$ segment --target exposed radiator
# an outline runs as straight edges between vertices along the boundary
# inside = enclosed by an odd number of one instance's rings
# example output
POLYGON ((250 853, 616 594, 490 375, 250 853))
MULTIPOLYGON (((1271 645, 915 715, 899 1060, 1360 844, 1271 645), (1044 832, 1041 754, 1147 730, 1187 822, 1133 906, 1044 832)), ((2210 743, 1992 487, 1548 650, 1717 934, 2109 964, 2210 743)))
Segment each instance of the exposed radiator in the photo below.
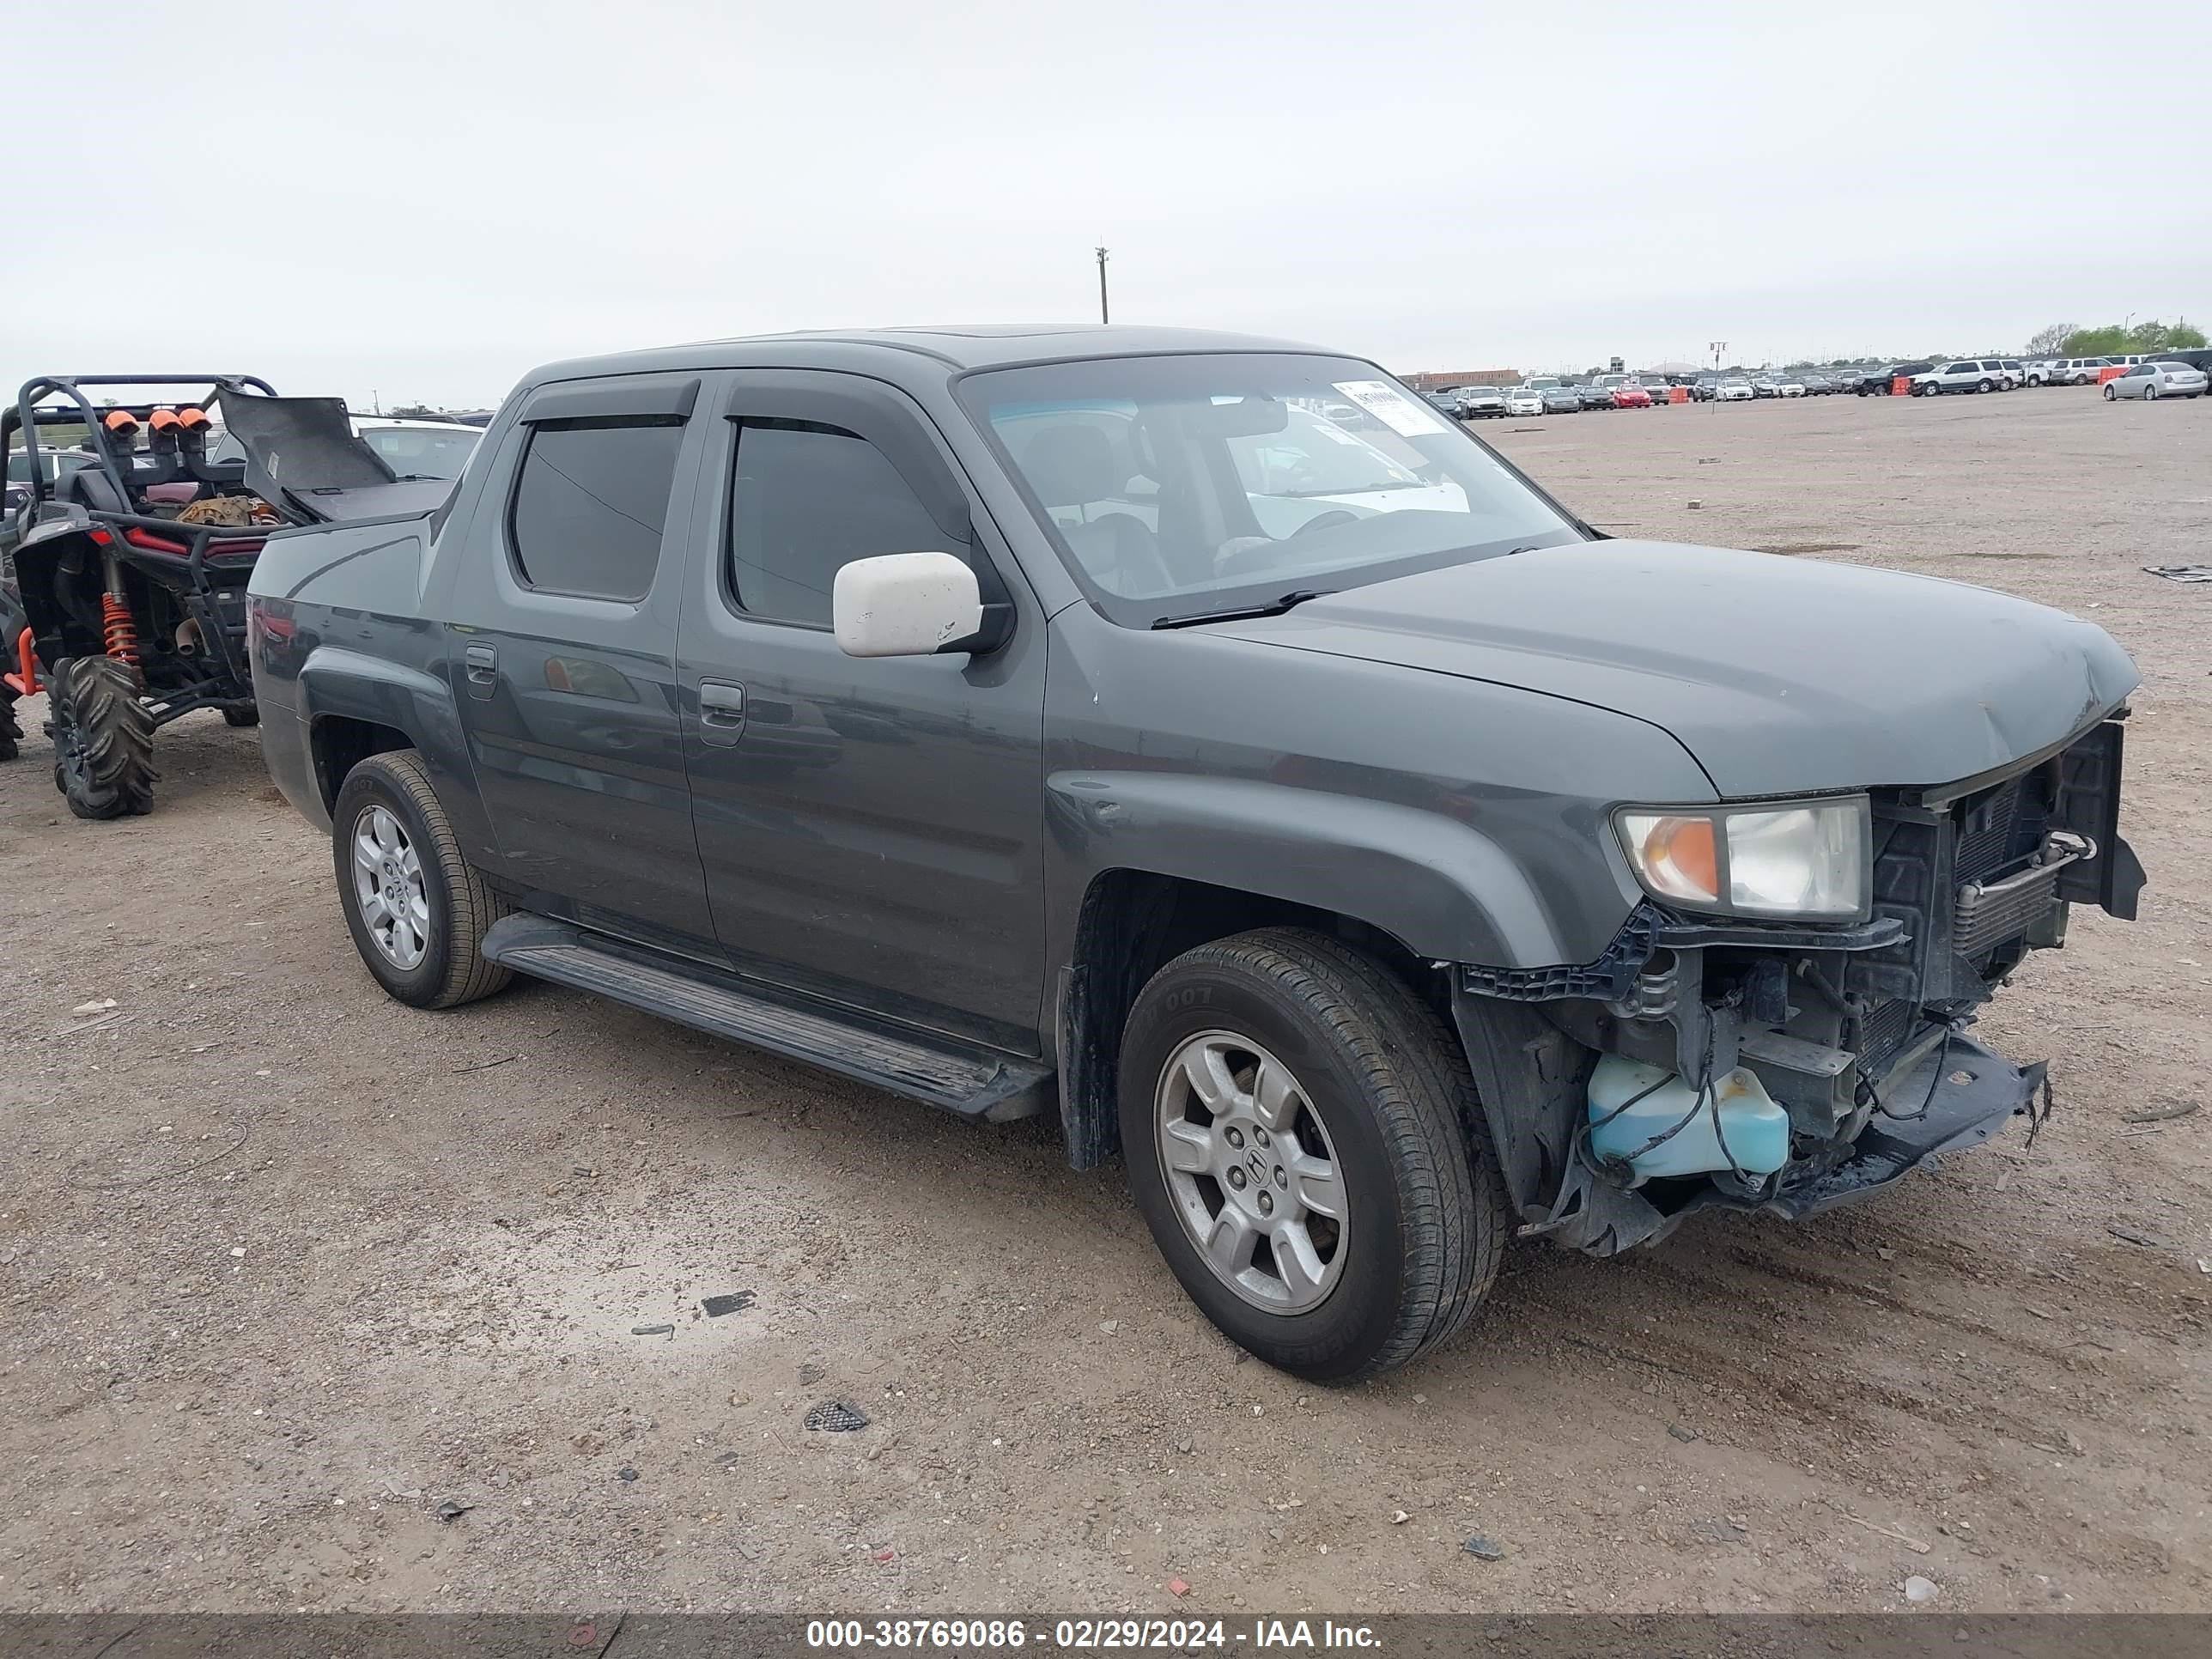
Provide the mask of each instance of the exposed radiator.
POLYGON ((2028 866, 1997 880, 1966 880, 1959 887, 1954 915, 1953 945, 1958 954, 1972 957, 2023 933, 2041 919, 2057 901, 2057 886, 2062 872, 2070 865, 2094 857, 2095 847, 2086 836, 2057 830, 2047 836, 2028 866))

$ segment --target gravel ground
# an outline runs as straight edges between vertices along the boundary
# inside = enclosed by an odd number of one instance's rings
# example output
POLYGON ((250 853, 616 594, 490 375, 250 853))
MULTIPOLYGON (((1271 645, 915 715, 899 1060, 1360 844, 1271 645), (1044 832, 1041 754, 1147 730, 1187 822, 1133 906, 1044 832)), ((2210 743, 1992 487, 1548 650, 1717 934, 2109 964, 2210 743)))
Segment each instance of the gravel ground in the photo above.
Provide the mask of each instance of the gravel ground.
POLYGON ((0 1606, 23 1610, 585 1607, 961 1610, 1881 1609, 1923 1574, 1945 1609, 2202 1609, 2212 1603, 2209 1111, 2138 1126, 2130 1115, 2203 1098, 2212 1028, 2212 849, 2206 826, 2212 590, 2156 580, 2139 566, 2206 559, 2212 403, 2143 406, 2057 390, 1981 398, 1686 407, 1492 423, 1485 433, 1571 504, 1615 532, 1892 564, 1990 585, 2095 616, 2142 664, 2126 826, 2152 877, 2138 925, 2078 915, 2069 947, 2032 961, 1982 1028, 2015 1056, 2051 1056, 2062 1109, 2030 1153, 2013 1134, 1859 1207, 1798 1225, 1711 1216, 1626 1261, 1516 1252, 1484 1315, 1455 1349, 1371 1386, 1324 1392, 1240 1360, 1180 1297, 1125 1199, 1120 1169, 1073 1175, 1039 1125, 979 1128, 570 993, 536 985, 445 1016, 390 1004, 359 969, 333 901, 328 851, 268 787, 252 737, 201 717, 164 732, 158 811, 115 826, 69 819, 37 737, 0 776, 0 921, 14 960, 12 1060, 0 1096, 0 1606), (809 1432, 806 1409, 836 1398, 873 1418, 856 1434, 809 1432), (744 1290, 752 1305, 708 1319, 699 1299, 744 1290), (70 1010, 111 996, 115 1017, 90 1029, 70 1010), (1475 1532, 1505 1546, 1496 1563, 1462 1550, 1475 1532))

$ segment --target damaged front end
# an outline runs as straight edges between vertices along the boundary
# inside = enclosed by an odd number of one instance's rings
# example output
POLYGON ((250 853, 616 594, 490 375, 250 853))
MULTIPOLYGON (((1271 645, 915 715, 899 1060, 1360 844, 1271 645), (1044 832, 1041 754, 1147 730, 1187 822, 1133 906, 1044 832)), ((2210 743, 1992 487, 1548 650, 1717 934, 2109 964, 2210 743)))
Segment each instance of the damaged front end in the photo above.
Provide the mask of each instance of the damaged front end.
POLYGON ((1652 898, 1638 905, 1601 957, 1584 966, 1519 971, 1462 965, 1454 974, 1453 1003, 1504 1176, 1529 1233, 1598 1255, 1656 1240, 1695 1211, 1718 1206, 1798 1218, 1869 1194, 1936 1154, 1980 1144, 2017 1113, 2039 1124, 2051 1099, 2042 1063, 2016 1067, 1966 1034, 1978 1011, 2030 951, 2063 945, 2070 904, 2083 901, 2131 920, 2144 874, 2118 831, 2124 709, 2053 752, 1992 775, 1937 788, 1875 791, 1868 799, 1869 901, 1850 921, 1767 921, 1697 913, 1652 898), (1601 1149, 1591 1131, 1620 1114, 1594 1109, 1593 1077, 1608 1055, 1616 1072, 1661 1080, 1689 1105, 1632 1158, 1601 1149), (1786 1115, 1786 1149, 1759 1170, 1730 1151, 1721 1103, 1731 1088, 1786 1115), (1675 1132, 1709 1133, 1718 1166, 1684 1174, 1656 1154, 1675 1132))

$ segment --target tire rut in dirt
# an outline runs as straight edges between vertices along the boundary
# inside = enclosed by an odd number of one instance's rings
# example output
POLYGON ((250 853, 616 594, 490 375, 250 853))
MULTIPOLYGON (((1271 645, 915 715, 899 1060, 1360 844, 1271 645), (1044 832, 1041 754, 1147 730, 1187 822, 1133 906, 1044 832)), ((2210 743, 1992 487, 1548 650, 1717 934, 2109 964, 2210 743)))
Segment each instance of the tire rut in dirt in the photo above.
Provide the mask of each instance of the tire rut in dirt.
POLYGON ((69 659, 58 665, 49 695, 54 725, 56 783, 76 817, 97 821, 149 813, 153 805, 153 786, 160 775, 153 765, 154 720, 140 698, 136 672, 126 664, 103 656, 69 659))

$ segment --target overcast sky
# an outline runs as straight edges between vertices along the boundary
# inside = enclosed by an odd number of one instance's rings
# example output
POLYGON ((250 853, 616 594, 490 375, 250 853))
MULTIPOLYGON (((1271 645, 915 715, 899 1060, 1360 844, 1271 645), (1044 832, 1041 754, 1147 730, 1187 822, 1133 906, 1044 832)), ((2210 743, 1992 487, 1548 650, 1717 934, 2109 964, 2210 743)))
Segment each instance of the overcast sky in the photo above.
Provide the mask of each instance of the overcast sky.
POLYGON ((30 167, 15 122, 1 188, 9 254, 0 271, 0 380, 116 368, 260 371, 283 390, 458 405, 493 402, 533 362, 589 351, 794 328, 940 321, 1096 319, 1095 243, 1109 245, 1115 319, 1253 330, 1357 350, 1401 371, 1702 359, 1721 340, 1733 361, 2014 346, 2044 323, 2212 314, 2211 105, 2212 3, 1665 3, 1168 0, 488 3, 485 0, 75 4, 0 0, 9 85, 53 91, 30 167))

